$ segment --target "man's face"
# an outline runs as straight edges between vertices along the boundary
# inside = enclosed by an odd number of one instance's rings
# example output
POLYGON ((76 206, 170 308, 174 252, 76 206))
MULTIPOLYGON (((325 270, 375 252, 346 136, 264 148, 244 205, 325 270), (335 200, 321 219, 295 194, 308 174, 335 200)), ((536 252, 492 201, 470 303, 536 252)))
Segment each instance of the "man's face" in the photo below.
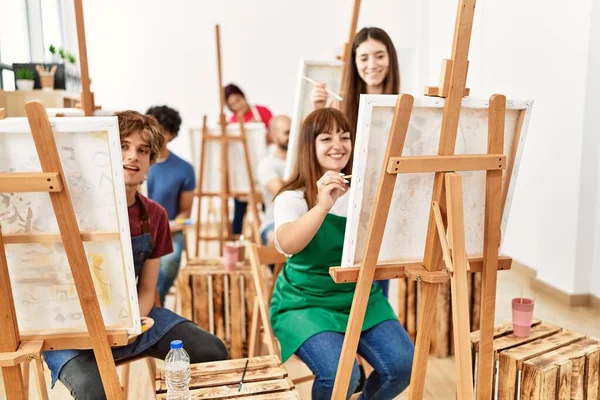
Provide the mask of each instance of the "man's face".
POLYGON ((136 186, 143 182, 150 165, 150 156, 151 148, 147 141, 143 139, 143 138, 139 131, 133 133, 128 136, 121 142, 123 169, 124 169, 125 185, 128 186, 136 186))
POLYGON ((287 151, 291 126, 291 123, 289 119, 281 119, 272 130, 272 136, 273 142, 283 150, 287 151))

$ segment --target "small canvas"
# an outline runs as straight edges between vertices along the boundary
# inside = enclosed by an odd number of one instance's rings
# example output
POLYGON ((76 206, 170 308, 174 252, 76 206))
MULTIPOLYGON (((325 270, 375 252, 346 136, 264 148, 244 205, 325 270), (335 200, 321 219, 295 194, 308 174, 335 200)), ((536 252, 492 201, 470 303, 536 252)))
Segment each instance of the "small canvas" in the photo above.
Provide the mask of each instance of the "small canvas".
MULTIPOLYGON (((241 193, 248 193, 250 189, 243 145, 241 141, 230 141, 228 155, 229 163, 228 167, 229 187, 230 192, 241 193)), ((221 183, 221 142, 209 139, 205 153, 204 170, 202 188, 202 193, 220 193, 221 183)), ((263 123, 252 122, 244 124, 248 143, 250 162, 256 186, 256 173, 259 163, 268 153, 266 142, 267 129, 263 123)), ((195 171, 199 174, 201 158, 201 146, 202 128, 190 129, 190 144, 192 148, 192 158, 195 171)), ((240 123, 228 123, 227 128, 227 134, 231 136, 241 136, 240 123)), ((220 125, 213 125, 208 127, 208 135, 221 135, 220 125)))
MULTIPOLYGON (((110 329, 124 329, 130 334, 140 333, 140 318, 127 209, 118 124, 117 117, 50 118, 68 189, 80 231, 87 233, 105 233, 115 238, 83 242, 105 325, 110 329)), ((49 243, 6 244, 5 247, 19 328, 22 335, 46 335, 87 331, 71 271, 62 242, 49 243)), ((3 234, 7 239, 16 235, 60 234, 55 214, 48 193, 0 193, 0 220, 3 234)), ((26 118, 10 118, 0 121, 0 173, 21 172, 41 172, 41 167, 29 125, 26 118)))
POLYGON ((296 88, 296 93, 293 110, 291 127, 288 146, 285 171, 284 175, 287 180, 290 177, 296 160, 296 155, 298 144, 299 133, 302 122, 313 110, 313 106, 309 96, 315 85, 302 78, 306 76, 317 82, 326 84, 326 88, 335 93, 339 93, 341 89, 341 83, 343 64, 341 61, 334 60, 326 61, 319 61, 300 59, 296 88))
MULTIPOLYGON (((348 214, 342 260, 342 266, 349 267, 359 263, 364 256, 369 224, 375 202, 393 117, 398 95, 361 95, 350 192, 350 208, 348 214)), ((431 206, 434 173, 398 174, 379 256, 379 262, 394 260, 408 261, 421 261, 424 255, 425 239, 431 206)), ((424 97, 415 99, 402 156, 412 156, 437 155, 445 98, 424 97)), ((507 157, 507 166, 514 165, 508 186, 506 168, 503 178, 503 190, 508 191, 501 226, 503 233, 507 225, 514 190, 533 102, 507 100, 504 145, 504 153, 507 157), (518 121, 521 113, 525 113, 521 133, 517 134, 518 121), (512 154, 513 140, 518 140, 516 153, 512 154)), ((460 172, 463 179, 463 193, 467 254, 471 256, 481 256, 483 251, 484 206, 485 202, 485 171, 460 172)), ((490 101, 468 98, 463 99, 455 150, 455 154, 487 154, 488 110, 490 101)))

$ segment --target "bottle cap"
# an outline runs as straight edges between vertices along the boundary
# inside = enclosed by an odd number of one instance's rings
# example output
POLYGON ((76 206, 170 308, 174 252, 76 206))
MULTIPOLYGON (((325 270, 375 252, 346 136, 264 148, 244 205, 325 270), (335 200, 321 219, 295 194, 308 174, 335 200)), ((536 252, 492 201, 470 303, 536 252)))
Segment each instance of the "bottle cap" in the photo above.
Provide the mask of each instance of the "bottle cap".
POLYGON ((181 349, 183 346, 183 344, 181 340, 174 340, 170 342, 170 348, 173 349, 181 349))

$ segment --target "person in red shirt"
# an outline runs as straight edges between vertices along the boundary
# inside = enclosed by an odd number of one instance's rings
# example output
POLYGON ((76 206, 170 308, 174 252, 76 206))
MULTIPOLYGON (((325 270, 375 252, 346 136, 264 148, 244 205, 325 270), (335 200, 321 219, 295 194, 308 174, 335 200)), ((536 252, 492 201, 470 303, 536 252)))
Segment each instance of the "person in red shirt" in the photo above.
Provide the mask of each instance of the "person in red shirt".
MULTIPOLYGON (((225 101, 229 109, 233 114, 229 122, 238 122, 237 114, 243 114, 245 123, 250 122, 262 122, 268 128, 272 115, 271 111, 266 107, 258 105, 249 105, 243 92, 239 87, 234 84, 228 84, 224 90, 225 101)), ((234 198, 234 216, 232 226, 232 232, 235 236, 241 234, 243 225, 243 219, 246 212, 248 203, 242 199, 234 198)), ((271 145, 270 136, 267 131, 266 139, 267 145, 271 145)))
POLYGON ((241 89, 234 84, 230 84, 225 87, 224 91, 225 101, 228 108, 233 114, 230 119, 230 122, 238 122, 237 116, 241 113, 244 117, 244 122, 263 122, 268 129, 270 119, 272 118, 272 112, 266 107, 259 105, 250 105, 247 101, 245 95, 241 89))

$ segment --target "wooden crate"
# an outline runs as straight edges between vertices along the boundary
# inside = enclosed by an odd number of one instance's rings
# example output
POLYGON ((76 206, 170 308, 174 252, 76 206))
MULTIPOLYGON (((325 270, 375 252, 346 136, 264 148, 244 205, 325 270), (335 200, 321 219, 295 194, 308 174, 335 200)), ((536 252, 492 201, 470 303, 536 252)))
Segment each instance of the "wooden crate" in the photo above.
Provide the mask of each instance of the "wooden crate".
MULTIPOLYGON (((238 385, 242 376, 247 358, 241 359, 195 364, 191 365, 191 372, 190 389, 191 399, 229 399, 238 398, 262 400, 272 400, 277 399, 284 400, 293 399, 297 400, 301 399, 279 358, 275 356, 264 356, 249 359, 248 365, 241 390, 238 393, 238 385)), ((167 399, 167 388, 165 380, 165 371, 161 369, 156 372, 156 399, 162 400, 167 399)))
MULTIPOLYGON (((454 354, 454 349, 452 335, 452 315, 450 282, 440 284, 438 296, 438 302, 436 310, 436 323, 437 329, 432 333, 430 354, 437 357, 448 357, 454 354)), ((408 334, 414 342, 416 340, 418 317, 418 303, 420 295, 420 291, 416 282, 404 278, 398 280, 399 284, 398 297, 399 320, 406 330, 408 334)), ((474 273, 468 275, 469 304, 471 332, 478 330, 480 321, 481 277, 481 273, 474 273)))
MULTIPOLYGON (((512 333, 512 324, 507 324, 494 328, 494 355, 496 362, 494 377, 494 399, 519 399, 526 400, 567 399, 600 400, 600 341, 582 334, 536 320, 532 324, 531 335, 526 338, 515 337, 512 333)), ((473 358, 475 361, 479 342, 479 332, 473 332, 471 336, 473 358)))
POLYGON ((236 271, 230 272, 225 270, 220 259, 196 261, 182 269, 178 281, 179 309, 180 315, 193 321, 202 328, 216 335, 227 345, 230 357, 233 359, 247 356, 248 345, 255 293, 255 289, 250 267, 248 263, 240 263, 236 271))

